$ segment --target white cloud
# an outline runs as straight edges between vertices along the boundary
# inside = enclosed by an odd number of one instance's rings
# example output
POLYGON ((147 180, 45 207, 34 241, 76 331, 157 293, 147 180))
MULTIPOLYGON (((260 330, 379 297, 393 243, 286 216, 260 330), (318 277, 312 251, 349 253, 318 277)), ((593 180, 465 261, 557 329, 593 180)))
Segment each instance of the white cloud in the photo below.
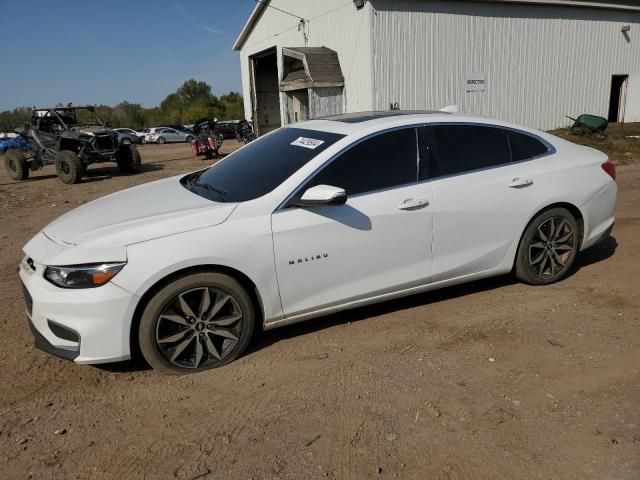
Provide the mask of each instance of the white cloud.
POLYGON ((180 4, 172 4, 173 8, 184 18, 188 20, 195 20, 195 17, 187 12, 180 4))
POLYGON ((202 24, 199 24, 198 26, 207 31, 213 34, 222 35, 224 35, 224 32, 220 30, 215 29, 202 24))

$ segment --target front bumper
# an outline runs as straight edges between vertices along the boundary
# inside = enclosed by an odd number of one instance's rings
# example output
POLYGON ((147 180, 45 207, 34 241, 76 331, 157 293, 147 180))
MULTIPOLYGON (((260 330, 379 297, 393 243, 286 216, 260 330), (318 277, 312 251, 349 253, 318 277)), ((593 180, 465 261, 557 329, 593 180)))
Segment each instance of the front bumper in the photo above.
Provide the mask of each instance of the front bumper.
POLYGON ((131 316, 137 297, 112 283, 97 288, 73 290, 56 287, 43 278, 43 266, 37 265, 33 268, 22 261, 19 272, 25 297, 26 311, 34 338, 36 347, 48 353, 79 363, 87 364, 104 363, 130 359, 130 334, 131 316))

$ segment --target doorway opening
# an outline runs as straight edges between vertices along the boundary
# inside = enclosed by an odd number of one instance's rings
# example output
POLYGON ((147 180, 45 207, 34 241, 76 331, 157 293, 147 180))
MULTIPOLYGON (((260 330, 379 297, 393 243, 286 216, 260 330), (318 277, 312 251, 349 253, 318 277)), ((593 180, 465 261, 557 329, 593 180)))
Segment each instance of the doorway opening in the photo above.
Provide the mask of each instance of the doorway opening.
POLYGON ((280 100, 277 53, 275 47, 250 57, 251 84, 252 106, 252 113, 254 128, 257 135, 263 135, 281 127, 280 100))
POLYGON ((288 124, 304 121, 309 119, 309 94, 307 89, 290 91, 286 92, 287 108, 286 116, 288 124))
POLYGON ((611 85, 610 101, 608 117, 608 121, 612 123, 622 122, 624 121, 624 117, 626 102, 626 93, 628 81, 628 75, 613 75, 611 85))

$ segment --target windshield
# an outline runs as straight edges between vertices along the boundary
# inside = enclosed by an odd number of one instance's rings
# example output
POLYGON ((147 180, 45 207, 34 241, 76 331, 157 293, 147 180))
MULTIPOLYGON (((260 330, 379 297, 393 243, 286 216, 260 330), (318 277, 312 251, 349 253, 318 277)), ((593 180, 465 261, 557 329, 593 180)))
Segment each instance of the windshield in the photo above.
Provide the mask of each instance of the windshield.
POLYGON ((99 118, 94 110, 87 108, 60 108, 54 110, 62 119, 67 126, 84 125, 103 125, 99 118))
POLYGON ((259 138, 243 147, 228 158, 207 169, 187 175, 181 181, 186 188, 199 195, 217 202, 241 202, 258 198, 270 192, 313 158, 341 139, 344 135, 320 131, 292 128, 282 128, 267 136, 259 138))

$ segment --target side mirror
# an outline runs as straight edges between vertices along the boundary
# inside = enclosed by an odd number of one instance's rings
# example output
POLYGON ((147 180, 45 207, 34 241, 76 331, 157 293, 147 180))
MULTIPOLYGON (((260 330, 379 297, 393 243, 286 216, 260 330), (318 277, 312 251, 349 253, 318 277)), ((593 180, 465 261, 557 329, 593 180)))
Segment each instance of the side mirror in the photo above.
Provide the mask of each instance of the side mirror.
POLYGON ((346 204, 347 195, 344 189, 337 187, 325 185, 318 185, 306 190, 299 200, 293 202, 294 205, 300 207, 309 207, 327 205, 337 206, 346 204))

